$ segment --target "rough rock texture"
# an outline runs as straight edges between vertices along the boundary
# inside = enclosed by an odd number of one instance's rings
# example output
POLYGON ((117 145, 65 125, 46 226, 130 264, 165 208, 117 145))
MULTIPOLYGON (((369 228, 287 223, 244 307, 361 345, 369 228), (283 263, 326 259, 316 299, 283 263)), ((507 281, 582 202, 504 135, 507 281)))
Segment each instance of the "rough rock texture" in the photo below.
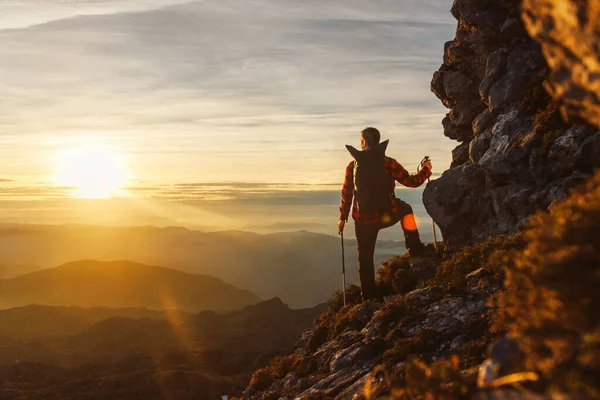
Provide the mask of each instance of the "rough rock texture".
POLYGON ((600 0, 523 0, 523 20, 530 35, 542 45, 543 53, 551 71, 546 89, 556 98, 560 100, 565 114, 583 120, 600 128, 600 23, 600 0))
POLYGON ((458 21, 456 38, 445 45, 443 65, 434 74, 430 88, 450 111, 442 122, 445 136, 462 143, 453 151, 452 168, 427 186, 424 193, 424 202, 428 212, 440 227, 449 247, 455 249, 469 243, 479 242, 491 236, 517 233, 534 210, 546 208, 566 195, 570 187, 588 178, 594 167, 600 166, 599 135, 598 126, 584 125, 569 125, 562 120, 558 107, 543 88, 549 88, 552 94, 564 101, 567 109, 598 125, 600 86, 598 56, 598 1, 581 2, 554 0, 525 0, 524 18, 531 33, 544 44, 544 55, 537 43, 528 36, 520 16, 520 0, 455 0, 451 12, 458 21), (548 85, 549 65, 553 71, 548 85), (582 12, 586 6, 592 10, 588 13, 582 12), (568 36, 573 28, 574 37, 568 36))
MULTIPOLYGON (((291 371, 277 372, 278 377, 267 386, 257 390, 251 386, 244 394, 244 399, 258 400, 267 398, 290 399, 365 399, 365 385, 369 385, 372 396, 384 395, 387 389, 383 377, 378 375, 378 370, 384 365, 389 369, 402 366, 410 354, 418 353, 422 360, 431 362, 450 355, 462 348, 468 348, 473 340, 482 340, 481 333, 476 332, 488 308, 487 304, 489 297, 500 288, 498 282, 482 288, 488 272, 480 269, 469 273, 464 291, 455 295, 449 294, 447 289, 431 282, 405 294, 386 297, 385 304, 368 302, 347 306, 336 312, 330 312, 321 316, 321 321, 341 320, 342 332, 320 338, 322 326, 306 333, 298 343, 296 349, 289 357, 294 360, 291 371)), ((431 257, 416 259, 411 268, 428 270, 432 268, 434 274, 442 259, 431 257)), ((338 329, 329 328, 330 334, 338 329)))

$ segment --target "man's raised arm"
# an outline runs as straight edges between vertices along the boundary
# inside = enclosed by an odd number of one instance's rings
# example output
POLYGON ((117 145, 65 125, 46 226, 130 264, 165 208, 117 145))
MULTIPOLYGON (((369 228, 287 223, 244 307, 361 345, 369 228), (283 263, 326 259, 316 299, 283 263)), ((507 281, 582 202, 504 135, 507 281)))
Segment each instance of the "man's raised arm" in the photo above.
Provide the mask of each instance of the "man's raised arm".
POLYGON ((399 163, 395 159, 387 158, 385 166, 391 176, 398 182, 403 185, 408 187, 415 188, 421 186, 431 175, 431 163, 428 161, 426 162, 418 173, 414 175, 410 175, 406 169, 399 163))

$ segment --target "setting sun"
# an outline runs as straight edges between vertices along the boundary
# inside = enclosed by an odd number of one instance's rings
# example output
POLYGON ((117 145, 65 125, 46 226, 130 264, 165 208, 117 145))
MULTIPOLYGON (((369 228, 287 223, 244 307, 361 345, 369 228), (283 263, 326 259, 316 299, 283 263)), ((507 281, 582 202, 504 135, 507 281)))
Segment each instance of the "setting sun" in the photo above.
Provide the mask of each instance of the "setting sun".
POLYGON ((101 147, 88 147, 86 148, 74 149, 64 152, 60 157, 57 178, 58 185, 73 187, 75 191, 71 194, 75 197, 88 198, 105 198, 118 195, 125 185, 126 178, 126 174, 121 157, 116 153, 101 147))

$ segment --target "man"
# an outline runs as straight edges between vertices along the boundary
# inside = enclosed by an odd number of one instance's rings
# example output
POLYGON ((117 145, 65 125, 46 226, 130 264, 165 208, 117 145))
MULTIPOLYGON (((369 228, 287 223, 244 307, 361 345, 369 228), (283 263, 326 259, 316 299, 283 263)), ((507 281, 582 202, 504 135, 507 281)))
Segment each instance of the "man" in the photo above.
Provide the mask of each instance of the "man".
POLYGON ((354 220, 358 251, 359 273, 362 295, 365 301, 375 297, 375 282, 374 253, 379 230, 392 226, 400 222, 404 232, 405 244, 411 258, 419 255, 425 252, 425 247, 420 239, 412 207, 400 199, 396 199, 394 193, 396 181, 407 187, 415 188, 421 186, 431 175, 432 166, 430 161, 424 162, 419 172, 411 176, 402 165, 392 158, 385 156, 388 140, 380 144, 380 133, 376 128, 368 127, 361 132, 361 151, 349 146, 347 148, 355 159, 346 167, 338 225, 338 231, 342 234, 352 206, 352 216, 354 220))

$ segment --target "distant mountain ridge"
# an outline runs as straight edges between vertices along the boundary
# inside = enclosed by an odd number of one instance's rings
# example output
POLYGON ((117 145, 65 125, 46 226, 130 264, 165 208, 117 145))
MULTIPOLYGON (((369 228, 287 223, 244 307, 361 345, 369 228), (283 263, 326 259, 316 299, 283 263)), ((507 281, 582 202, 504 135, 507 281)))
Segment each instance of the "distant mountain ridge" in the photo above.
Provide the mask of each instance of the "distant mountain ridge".
POLYGON ((17 337, 27 339, 58 335, 72 335, 77 334, 99 322, 114 317, 121 317, 137 319, 143 318, 162 319, 174 319, 181 320, 194 314, 176 310, 153 310, 146 308, 118 308, 100 307, 88 308, 69 306, 49 306, 33 304, 28 306, 0 310, 0 336, 17 337))
MULTIPOLYGON (((263 298, 279 297, 293 308, 309 307, 326 301, 334 290, 339 289, 341 267, 340 238, 336 235, 327 235, 302 231, 268 234, 261 234, 239 231, 202 232, 179 228, 93 226, 89 225, 28 225, 0 224, 0 252, 3 264, 16 265, 38 265, 42 268, 52 267, 76 260, 89 259, 102 261, 125 260, 152 265, 159 265, 191 273, 213 276, 237 287, 249 290, 263 298), (289 292, 288 287, 301 286, 314 281, 322 282, 318 290, 311 290, 310 296, 300 291, 289 292)), ((356 246, 348 231, 346 251, 347 282, 358 281, 356 246)), ((376 261, 384 261, 394 254, 402 253, 404 249, 402 241, 392 242, 379 242, 376 252, 376 261)), ((402 239, 401 227, 397 226, 388 230, 396 232, 398 239, 402 239)))
POLYGON ((310 309, 292 310, 277 297, 236 311, 220 312, 206 311, 194 314, 174 310, 158 311, 143 309, 125 309, 30 306, 0 311, 0 399, 66 400, 95 399, 215 399, 224 394, 240 395, 250 379, 250 373, 257 368, 264 366, 271 357, 291 348, 300 336, 327 307, 323 304, 310 309), (165 397, 162 390, 166 390, 173 395, 165 397), (20 325, 12 328, 6 324, 20 325))
POLYGON ((37 265, 0 265, 0 279, 8 279, 13 278, 17 276, 23 275, 27 273, 39 271, 41 267, 37 265))
POLYGON ((68 306, 91 307, 103 306, 119 308, 128 307, 144 307, 155 310, 174 309, 195 312, 206 310, 223 311, 238 309, 261 301, 259 297, 248 291, 239 289, 211 276, 190 274, 169 268, 146 265, 125 261, 104 262, 88 260, 83 260, 5 280, 0 280, 0 308, 22 307, 31 304, 38 304, 50 306, 68 306))

